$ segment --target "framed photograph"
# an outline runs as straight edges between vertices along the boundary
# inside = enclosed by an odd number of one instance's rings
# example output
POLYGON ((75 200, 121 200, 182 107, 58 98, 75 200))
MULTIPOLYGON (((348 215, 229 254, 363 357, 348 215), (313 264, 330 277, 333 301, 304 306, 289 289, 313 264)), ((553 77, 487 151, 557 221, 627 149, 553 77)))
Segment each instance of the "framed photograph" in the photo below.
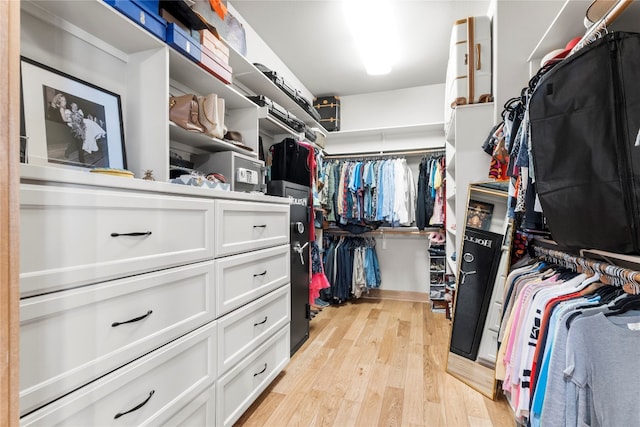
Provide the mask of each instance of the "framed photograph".
POLYGON ((473 200, 469 200, 469 204, 467 214, 467 221, 466 225, 469 227, 485 230, 489 230, 490 228, 491 221, 494 205, 489 203, 473 200))
POLYGON ((21 56, 21 83, 22 89, 24 134, 22 139, 26 139, 25 161, 32 164, 53 165, 84 169, 101 168, 111 168, 126 169, 126 161, 121 102, 119 95, 21 56))

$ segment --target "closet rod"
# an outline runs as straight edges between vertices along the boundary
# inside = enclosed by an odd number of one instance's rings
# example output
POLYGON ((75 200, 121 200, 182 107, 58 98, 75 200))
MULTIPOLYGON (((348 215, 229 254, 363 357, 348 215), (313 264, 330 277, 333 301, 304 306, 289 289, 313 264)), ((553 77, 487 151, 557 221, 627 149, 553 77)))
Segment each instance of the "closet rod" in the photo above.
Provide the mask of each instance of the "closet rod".
POLYGON ((404 150, 381 152, 373 153, 375 152, 360 153, 356 153, 340 155, 331 155, 329 154, 324 157, 324 159, 346 159, 351 158, 374 157, 388 156, 407 155, 412 155, 431 154, 441 152, 442 154, 446 153, 444 148, 432 148, 434 149, 412 150, 404 150))
MULTIPOLYGON (((621 286, 629 293, 637 293, 634 291, 640 284, 640 272, 617 266, 610 264, 572 255, 562 251, 548 248, 543 246, 534 239, 531 243, 535 255, 544 259, 575 270, 588 270, 599 273, 607 278, 611 279, 610 284, 621 286), (632 285, 628 289, 625 284, 632 285)), ((604 283, 608 280, 602 280, 604 283)))
POLYGON ((594 36, 604 30, 616 20, 619 16, 634 0, 618 0, 617 2, 600 20, 593 24, 589 28, 581 39, 572 50, 571 55, 595 40, 594 36))
POLYGON ((323 230, 324 234, 325 233, 340 235, 348 235, 356 237, 363 235, 365 236, 373 234, 377 234, 381 235, 386 234, 409 235, 428 235, 433 232, 437 232, 441 231, 441 227, 430 227, 423 230, 407 230, 388 228, 378 229, 366 232, 359 234, 354 234, 344 230, 340 229, 332 229, 332 228, 323 230))

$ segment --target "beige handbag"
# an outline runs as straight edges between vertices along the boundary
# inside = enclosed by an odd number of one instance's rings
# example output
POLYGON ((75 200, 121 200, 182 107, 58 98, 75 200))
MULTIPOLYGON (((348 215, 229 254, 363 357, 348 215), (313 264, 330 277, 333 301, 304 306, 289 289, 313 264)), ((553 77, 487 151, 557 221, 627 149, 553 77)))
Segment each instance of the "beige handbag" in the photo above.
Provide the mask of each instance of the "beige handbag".
POLYGON ((195 95, 190 94, 179 96, 170 96, 169 112, 170 120, 179 126, 190 131, 197 132, 203 132, 204 130, 199 121, 199 106, 195 95))
POLYGON ((225 106, 224 99, 217 96, 217 94, 210 94, 206 96, 198 96, 199 112, 199 120, 204 128, 204 133, 209 136, 221 139, 223 138, 225 130, 224 125, 224 114, 225 106))

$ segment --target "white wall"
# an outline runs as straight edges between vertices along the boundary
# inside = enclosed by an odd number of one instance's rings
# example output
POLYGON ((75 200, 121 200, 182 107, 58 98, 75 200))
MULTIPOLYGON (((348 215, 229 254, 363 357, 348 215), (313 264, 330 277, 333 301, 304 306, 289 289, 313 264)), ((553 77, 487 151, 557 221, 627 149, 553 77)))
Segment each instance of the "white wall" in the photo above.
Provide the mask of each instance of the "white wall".
POLYGON ((428 148, 444 148, 444 137, 442 127, 437 125, 428 130, 415 127, 419 125, 443 123, 444 84, 433 85, 341 97, 341 131, 336 134, 330 132, 327 137, 326 151, 330 154, 341 154, 371 152, 386 152, 404 150, 418 150, 428 148), (368 129, 379 129, 379 132, 356 132, 368 129), (397 128, 409 127, 409 131, 398 132, 397 128))
POLYGON ((376 236, 376 250, 379 260, 381 276, 381 289, 386 290, 420 292, 429 293, 428 239, 423 236, 403 236, 397 235, 385 235, 381 237, 376 236))
POLYGON ((341 97, 341 131, 347 131, 374 128, 405 126, 428 123, 443 123, 443 112, 445 85, 443 84, 415 87, 404 89, 341 97))
POLYGON ((228 9, 242 24, 245 30, 246 36, 247 52, 246 59, 253 63, 260 63, 272 70, 277 71, 284 79, 292 84, 296 88, 301 91, 306 99, 313 100, 314 96, 291 71, 287 66, 268 46, 257 33, 231 4, 227 3, 228 9))

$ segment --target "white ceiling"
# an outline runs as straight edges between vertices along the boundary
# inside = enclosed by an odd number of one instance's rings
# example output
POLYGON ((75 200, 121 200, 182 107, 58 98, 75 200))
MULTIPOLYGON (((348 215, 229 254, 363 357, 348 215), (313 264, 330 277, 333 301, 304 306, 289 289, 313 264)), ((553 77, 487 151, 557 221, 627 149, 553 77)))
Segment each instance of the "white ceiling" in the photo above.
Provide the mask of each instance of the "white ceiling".
POLYGON ((449 45, 452 26, 456 20, 469 16, 486 15, 489 7, 490 0, 394 0, 397 24, 400 32, 399 59, 390 74, 382 76, 371 76, 367 75, 355 49, 343 16, 341 2, 336 0, 232 0, 229 2, 281 59, 314 96, 320 96, 334 94, 344 96, 444 83, 449 51, 449 45))

